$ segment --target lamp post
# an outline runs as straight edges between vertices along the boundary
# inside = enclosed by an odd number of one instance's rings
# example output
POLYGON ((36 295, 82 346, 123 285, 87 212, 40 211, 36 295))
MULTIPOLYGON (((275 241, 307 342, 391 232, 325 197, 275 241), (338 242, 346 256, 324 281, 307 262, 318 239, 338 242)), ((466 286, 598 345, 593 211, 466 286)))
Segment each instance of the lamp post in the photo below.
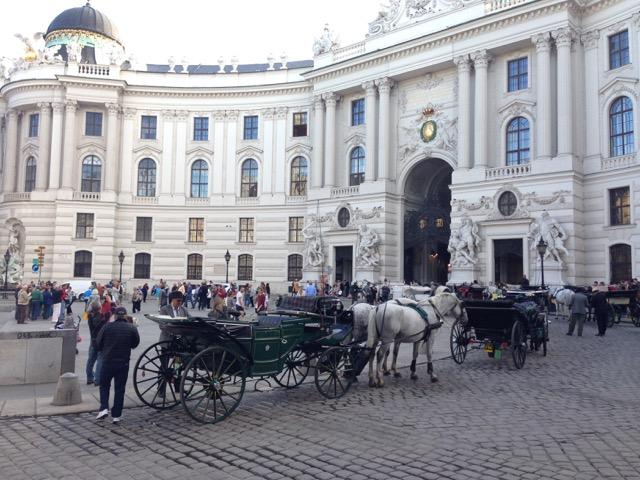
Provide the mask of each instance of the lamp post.
POLYGON ((544 277, 544 257, 546 253, 547 249, 547 245, 541 237, 538 243, 537 242, 536 248, 540 257, 541 265, 541 288, 543 289, 545 288, 544 277))
POLYGON ((122 282, 122 266, 125 259, 125 256, 122 250, 121 251, 118 256, 119 264, 120 262, 119 279, 119 284, 123 283, 122 282))
POLYGON ((4 255, 5 267, 4 291, 4 299, 8 298, 7 297, 8 283, 8 272, 9 262, 11 258, 11 253, 9 249, 7 249, 4 255))
POLYGON ((229 263, 231 258, 231 256, 228 250, 227 250, 224 256, 224 257, 226 264, 226 278, 225 283, 227 283, 228 285, 228 283, 229 263))

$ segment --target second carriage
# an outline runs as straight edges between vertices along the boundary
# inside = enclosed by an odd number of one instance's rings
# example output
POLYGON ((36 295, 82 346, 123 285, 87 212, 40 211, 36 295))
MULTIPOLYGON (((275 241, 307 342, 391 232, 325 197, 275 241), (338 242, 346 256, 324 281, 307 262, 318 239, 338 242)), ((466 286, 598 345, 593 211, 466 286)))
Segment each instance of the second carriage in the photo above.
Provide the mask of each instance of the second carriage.
POLYGON ((233 320, 216 321, 206 318, 174 319, 150 315, 146 317, 156 322, 173 338, 169 341, 156 343, 143 352, 136 364, 134 374, 134 389, 143 403, 158 410, 169 409, 181 404, 191 417, 203 423, 215 423, 228 417, 238 406, 244 393, 248 379, 274 381, 285 388, 294 388, 304 381, 312 369, 317 390, 326 398, 337 398, 345 394, 368 360, 369 350, 351 343, 352 323, 351 312, 344 310, 339 300, 328 297, 285 297, 276 313, 260 316, 250 323, 233 320))

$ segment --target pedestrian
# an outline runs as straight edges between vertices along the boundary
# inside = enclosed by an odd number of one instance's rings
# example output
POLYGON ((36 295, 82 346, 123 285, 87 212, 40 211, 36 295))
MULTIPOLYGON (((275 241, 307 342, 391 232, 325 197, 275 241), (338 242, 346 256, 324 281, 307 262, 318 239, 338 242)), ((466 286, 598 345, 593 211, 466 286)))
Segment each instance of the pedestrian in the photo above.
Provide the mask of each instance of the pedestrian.
POLYGON ((132 313, 140 312, 141 310, 142 294, 140 287, 136 287, 133 291, 131 299, 132 301, 132 313))
POLYGON ((575 291, 575 293, 569 305, 571 312, 571 316, 567 335, 572 336, 576 323, 578 324, 577 336, 582 336, 584 323, 589 307, 589 302, 587 297, 582 290, 575 291))
POLYGON ((30 316, 32 320, 36 320, 42 315, 43 294, 39 286, 35 286, 31 294, 31 312, 30 316))
POLYGON ((598 290, 592 297, 592 305, 595 315, 597 324, 598 332, 597 336, 601 337, 605 336, 607 326, 609 310, 609 305, 607 301, 606 294, 604 291, 598 290))
POLYGON ((136 327, 127 321, 127 310, 123 307, 118 307, 115 311, 115 321, 104 326, 98 335, 96 342, 98 351, 102 353, 102 361, 100 381, 100 410, 96 419, 105 419, 109 414, 109 397, 111 381, 114 380, 114 398, 111 413, 113 423, 118 423, 121 419, 126 385, 129 369, 129 363, 132 349, 136 348, 141 341, 136 327))
POLYGON ((257 293, 256 297, 255 310, 258 315, 264 313, 266 313, 267 310, 266 295, 261 287, 258 287, 257 293))
POLYGON ((52 300, 53 304, 52 307, 52 311, 51 322, 58 323, 61 312, 62 304, 62 295, 61 288, 55 284, 52 288, 52 300))
POLYGON ((146 303, 147 295, 148 295, 149 287, 148 283, 145 283, 142 288, 141 291, 142 293, 143 303, 146 303))
POLYGON ((27 285, 22 285, 18 293, 17 304, 17 309, 16 318, 18 324, 24 324, 27 318, 30 296, 27 285))
POLYGON ((244 302, 244 287, 240 287, 237 292, 236 294, 235 301, 235 309, 239 312, 240 312, 242 317, 246 316, 245 315, 244 302))
POLYGON ((44 306, 43 317, 46 320, 51 320, 53 313, 53 298, 51 285, 47 283, 45 288, 43 292, 43 302, 44 306))
POLYGON ((103 321, 100 313, 101 305, 99 300, 94 300, 89 304, 88 313, 88 325, 90 333, 90 344, 87 361, 85 366, 86 380, 87 385, 93 384, 100 386, 100 379, 102 359, 97 347, 97 338, 100 332, 107 322, 103 321))
POLYGON ((310 281, 307 281, 307 285, 305 288, 304 296, 310 296, 312 297, 317 295, 317 290, 315 286, 315 284, 310 281))

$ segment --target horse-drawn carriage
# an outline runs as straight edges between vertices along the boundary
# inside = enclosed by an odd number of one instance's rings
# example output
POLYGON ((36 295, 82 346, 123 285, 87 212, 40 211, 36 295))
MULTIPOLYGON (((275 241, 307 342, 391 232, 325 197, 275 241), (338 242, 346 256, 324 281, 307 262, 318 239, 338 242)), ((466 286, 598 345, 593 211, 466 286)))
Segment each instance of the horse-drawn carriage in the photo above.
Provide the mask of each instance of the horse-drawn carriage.
POLYGON ((515 367, 519 369, 524 366, 528 349, 537 351, 542 347, 543 355, 547 355, 548 329, 547 313, 535 301, 517 302, 511 299, 494 301, 476 300, 469 300, 464 302, 464 307, 468 317, 459 319, 452 326, 450 337, 450 347, 453 360, 459 364, 463 364, 469 349, 482 349, 492 358, 500 359, 505 351, 510 350, 515 367))
POLYGON ((615 291, 610 291, 606 292, 607 302, 609 304, 608 327, 621 323, 624 319, 628 319, 635 327, 640 327, 640 308, 638 300, 638 290, 619 290, 615 291))
POLYGON ((338 299, 330 297, 283 297, 277 312, 267 315, 259 315, 257 320, 250 322, 193 317, 177 319, 155 315, 146 315, 149 319, 158 323, 163 330, 171 334, 171 340, 157 343, 145 350, 136 363, 134 375, 134 388, 141 401, 147 405, 159 410, 171 408, 181 403, 188 414, 196 420, 205 423, 215 423, 229 416, 238 406, 245 390, 247 379, 267 380, 272 379, 285 388, 293 388, 303 383, 313 365, 315 384, 319 392, 327 398, 337 398, 345 394, 366 363, 370 350, 350 343, 352 324, 351 312, 345 311, 338 299))

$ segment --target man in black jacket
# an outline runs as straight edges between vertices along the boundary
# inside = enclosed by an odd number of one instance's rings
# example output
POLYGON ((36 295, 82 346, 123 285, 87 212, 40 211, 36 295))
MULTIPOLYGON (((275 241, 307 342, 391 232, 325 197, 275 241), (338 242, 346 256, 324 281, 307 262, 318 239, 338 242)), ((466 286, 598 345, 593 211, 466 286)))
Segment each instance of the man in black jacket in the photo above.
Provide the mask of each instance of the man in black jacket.
POLYGON ((121 418, 124 400, 125 388, 128 376, 131 351, 139 345, 140 338, 136 327, 128 322, 126 318, 127 312, 123 306, 115 309, 115 321, 104 326, 97 337, 97 349, 101 352, 102 358, 100 385, 100 411, 96 419, 103 419, 109 415, 109 397, 111 380, 114 379, 114 400, 111 412, 113 423, 118 423, 121 418))

